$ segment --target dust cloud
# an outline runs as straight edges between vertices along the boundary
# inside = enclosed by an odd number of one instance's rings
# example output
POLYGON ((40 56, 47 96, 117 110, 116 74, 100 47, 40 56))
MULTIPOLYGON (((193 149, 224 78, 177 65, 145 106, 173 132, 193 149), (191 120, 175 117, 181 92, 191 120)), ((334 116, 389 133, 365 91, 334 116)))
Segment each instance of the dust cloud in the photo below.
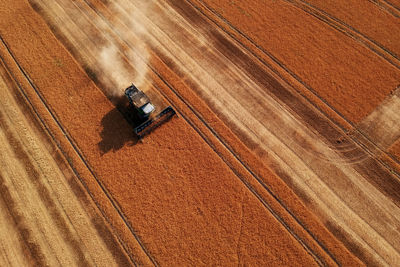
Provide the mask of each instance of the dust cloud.
POLYGON ((122 88, 131 82, 128 71, 125 67, 120 54, 117 47, 113 44, 107 46, 102 48, 100 52, 99 59, 100 66, 98 67, 101 69, 100 74, 107 75, 109 79, 105 81, 110 89, 110 93, 113 95, 117 95, 120 91, 119 89, 122 88))
MULTIPOLYGON (((148 30, 146 26, 139 17, 137 9, 129 9, 124 11, 129 14, 129 21, 124 21, 130 30, 134 29, 137 38, 136 42, 129 42, 129 49, 122 51, 121 44, 113 37, 108 32, 108 37, 106 42, 96 50, 98 61, 98 65, 91 65, 90 67, 104 87, 111 98, 122 96, 125 88, 132 83, 145 92, 150 85, 147 81, 146 76, 149 70, 148 64, 150 57, 149 51, 145 42, 148 35, 148 30)), ((100 29, 104 29, 103 32, 107 32, 107 25, 105 25, 103 20, 99 19, 92 22, 100 29)), ((118 33, 123 41, 130 38, 130 31, 120 31, 118 33)), ((152 1, 144 4, 144 8, 139 12, 144 13, 151 12, 152 1)), ((118 9, 121 7, 109 2, 108 6, 113 9, 118 9)))
POLYGON ((124 89, 133 83, 138 87, 145 91, 148 85, 145 81, 149 69, 148 65, 149 57, 149 53, 145 46, 141 45, 133 48, 137 51, 135 52, 141 54, 141 58, 137 56, 132 52, 121 53, 121 52, 115 43, 110 43, 98 50, 98 61, 99 65, 92 71, 95 71, 99 77, 99 80, 103 83, 111 97, 117 97, 122 95, 124 89))
POLYGON ((154 11, 155 1, 140 1, 135 7, 130 0, 106 1, 99 6, 106 4, 107 8, 122 16, 113 16, 114 25, 110 24, 107 19, 100 14, 93 16, 93 11, 97 7, 90 1, 59 1, 29 0, 31 6, 45 18, 55 18, 52 27, 56 34, 61 34, 62 38, 68 40, 66 44, 74 55, 79 58, 87 73, 102 89, 109 99, 113 101, 123 95, 125 89, 133 83, 143 91, 148 91, 151 83, 147 77, 150 55, 147 43, 151 38, 150 28, 143 19, 143 15, 147 15, 154 11))

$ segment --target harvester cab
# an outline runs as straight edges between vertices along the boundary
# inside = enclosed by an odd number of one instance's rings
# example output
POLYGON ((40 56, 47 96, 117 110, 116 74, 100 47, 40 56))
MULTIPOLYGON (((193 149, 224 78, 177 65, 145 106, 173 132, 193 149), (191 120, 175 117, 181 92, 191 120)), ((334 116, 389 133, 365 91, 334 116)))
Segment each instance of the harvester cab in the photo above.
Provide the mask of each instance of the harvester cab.
POLYGON ((132 84, 132 85, 127 88, 126 87, 125 93, 132 107, 136 109, 137 113, 141 119, 147 119, 150 115, 155 109, 155 108, 151 103, 149 98, 142 91, 137 88, 132 84))
POLYGON ((132 84, 132 85, 125 89, 125 94, 129 101, 130 106, 133 110, 134 114, 130 114, 136 119, 132 120, 134 127, 134 131, 138 138, 141 138, 176 114, 175 110, 170 106, 166 107, 157 114, 156 114, 157 107, 152 103, 147 95, 142 91, 132 84))

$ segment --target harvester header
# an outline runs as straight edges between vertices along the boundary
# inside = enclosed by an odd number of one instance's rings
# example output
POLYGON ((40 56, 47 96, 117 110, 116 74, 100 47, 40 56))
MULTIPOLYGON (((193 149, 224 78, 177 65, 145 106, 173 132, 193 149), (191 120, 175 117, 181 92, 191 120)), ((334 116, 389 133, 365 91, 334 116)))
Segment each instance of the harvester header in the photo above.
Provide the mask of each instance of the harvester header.
POLYGON ((125 94, 129 101, 130 109, 132 113, 130 117, 133 117, 132 122, 134 125, 134 131, 138 138, 141 138, 152 131, 154 129, 170 119, 174 115, 176 114, 175 110, 170 106, 167 107, 160 111, 156 115, 157 108, 150 100, 148 96, 142 91, 132 84, 132 85, 125 89, 125 94))

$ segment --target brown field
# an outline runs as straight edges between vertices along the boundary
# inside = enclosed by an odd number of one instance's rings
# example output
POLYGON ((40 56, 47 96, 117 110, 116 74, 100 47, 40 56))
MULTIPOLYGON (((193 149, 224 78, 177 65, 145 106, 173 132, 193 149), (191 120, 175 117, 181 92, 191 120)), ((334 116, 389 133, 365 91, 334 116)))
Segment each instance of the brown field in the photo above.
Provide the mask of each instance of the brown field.
POLYGON ((388 1, 383 1, 390 5, 394 8, 399 9, 400 7, 400 1, 398 0, 392 0, 388 1))
POLYGON ((76 174, 70 169, 64 157, 52 142, 50 137, 41 131, 41 126, 20 93, 18 86, 7 71, 3 61, 0 63, 0 102, 0 138, 1 142, 0 157, 1 224, 2 256, 0 262, 2 266, 74 265, 78 264, 91 265, 108 265, 113 266, 129 264, 129 259, 108 225, 84 188, 78 182, 76 174))
MULTIPOLYGON (((318 6, 324 13, 310 15, 307 2, 317 6, 317 1, 187 1, 87 0, 77 1, 7 0, 0 3, 1 109, 0 140, 4 145, 0 151, 2 166, 0 174, 2 237, 0 265, 227 265, 335 266, 394 265, 400 261, 400 195, 398 147, 400 110, 398 98, 400 73, 395 54, 399 46, 397 36, 388 34, 388 29, 397 23, 392 17, 396 9, 385 2, 393 13, 373 5, 363 7, 377 22, 369 27, 363 19, 329 5, 318 6), (117 108, 123 89, 132 81, 149 94, 159 106, 172 105, 179 114, 138 142, 133 135, 131 126, 117 108), (378 34, 373 27, 386 29, 378 34), (329 23, 321 16, 329 13, 329 23)), ((353 0, 353 13, 359 4, 353 0)))
MULTIPOLYGON (((385 97, 399 85, 400 70, 372 52, 366 47, 355 40, 332 28, 299 8, 290 1, 263 1, 259 0, 243 1, 218 1, 206 0, 197 2, 204 3, 226 19, 232 26, 261 47, 263 51, 268 51, 268 55, 278 61, 303 83, 313 90, 314 94, 322 98, 325 102, 351 122, 357 123, 361 120, 382 102, 385 97)), ((384 24, 390 30, 392 25, 384 24)), ((392 21, 395 21, 392 14, 392 21)))
POLYGON ((400 161, 400 139, 398 139, 396 143, 395 143, 390 147, 389 152, 394 156, 395 156, 398 161, 400 161))
POLYGON ((366 2, 358 0, 348 1, 346 10, 339 7, 335 1, 308 0, 304 1, 298 1, 312 7, 312 12, 322 12, 326 19, 331 19, 348 29, 352 30, 358 35, 357 37, 365 42, 369 41, 379 49, 383 50, 382 53, 385 52, 392 55, 393 63, 398 65, 400 54, 400 21, 393 19, 394 15, 391 11, 391 9, 386 10, 386 12, 382 12, 382 9, 385 8, 384 2, 377 4, 373 2, 366 2))

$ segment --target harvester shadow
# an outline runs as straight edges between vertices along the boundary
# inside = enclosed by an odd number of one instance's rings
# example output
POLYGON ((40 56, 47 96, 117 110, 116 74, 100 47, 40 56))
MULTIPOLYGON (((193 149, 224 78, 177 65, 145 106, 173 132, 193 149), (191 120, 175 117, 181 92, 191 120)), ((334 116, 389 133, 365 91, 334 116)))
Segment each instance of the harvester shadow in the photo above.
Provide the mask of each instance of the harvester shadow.
POLYGON ((97 144, 101 152, 101 156, 111 151, 115 152, 127 145, 130 146, 137 144, 138 140, 137 136, 133 133, 133 129, 130 123, 126 119, 121 111, 120 106, 119 108, 115 107, 103 117, 101 123, 103 128, 100 134, 102 140, 97 144))

